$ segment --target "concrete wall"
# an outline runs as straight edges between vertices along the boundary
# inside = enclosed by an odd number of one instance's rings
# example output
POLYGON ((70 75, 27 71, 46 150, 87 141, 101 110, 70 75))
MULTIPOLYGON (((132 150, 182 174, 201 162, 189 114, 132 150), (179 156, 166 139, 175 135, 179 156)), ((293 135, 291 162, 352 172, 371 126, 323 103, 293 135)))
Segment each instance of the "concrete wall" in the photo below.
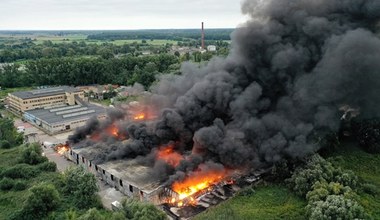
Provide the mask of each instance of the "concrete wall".
POLYGON ((70 150, 67 154, 67 158, 71 160, 78 165, 85 166, 86 170, 92 173, 96 176, 100 178, 108 184, 124 194, 129 197, 138 199, 141 201, 150 202, 157 205, 161 203, 160 198, 159 200, 159 195, 161 188, 160 188, 153 192, 149 194, 142 192, 138 187, 131 184, 127 181, 120 178, 112 174, 108 171, 101 165, 97 165, 93 163, 74 151, 70 150))

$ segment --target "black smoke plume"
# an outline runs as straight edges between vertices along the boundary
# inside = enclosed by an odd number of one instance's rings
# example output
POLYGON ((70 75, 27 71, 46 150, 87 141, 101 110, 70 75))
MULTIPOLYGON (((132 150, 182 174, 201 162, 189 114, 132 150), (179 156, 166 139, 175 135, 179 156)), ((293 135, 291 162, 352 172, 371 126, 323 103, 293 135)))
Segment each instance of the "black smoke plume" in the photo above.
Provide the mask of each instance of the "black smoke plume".
MULTIPOLYGON (((105 158, 112 159, 131 158, 148 155, 156 148, 171 141, 175 143, 177 151, 183 153, 191 151, 191 155, 167 175, 172 175, 171 180, 181 178, 201 164, 216 163, 231 168, 253 166, 264 163, 272 163, 287 157, 294 158, 303 157, 316 151, 319 147, 314 141, 315 136, 330 131, 336 131, 339 127, 341 114, 338 109, 345 104, 359 109, 363 117, 380 117, 380 40, 378 34, 380 11, 380 0, 246 0, 243 4, 243 13, 249 16, 250 20, 236 29, 232 36, 232 47, 230 55, 226 58, 215 58, 205 66, 200 68, 190 63, 183 64, 180 76, 168 75, 162 76, 157 84, 152 89, 151 104, 162 109, 162 114, 156 121, 147 123, 129 123, 127 131, 131 139, 124 143, 111 144, 114 150, 110 152, 110 146, 106 142, 97 144, 102 146, 107 154, 105 158)), ((71 140, 77 142, 101 127, 101 123, 90 121, 86 127, 78 130, 71 140)), ((167 170, 157 165, 157 170, 167 170)))

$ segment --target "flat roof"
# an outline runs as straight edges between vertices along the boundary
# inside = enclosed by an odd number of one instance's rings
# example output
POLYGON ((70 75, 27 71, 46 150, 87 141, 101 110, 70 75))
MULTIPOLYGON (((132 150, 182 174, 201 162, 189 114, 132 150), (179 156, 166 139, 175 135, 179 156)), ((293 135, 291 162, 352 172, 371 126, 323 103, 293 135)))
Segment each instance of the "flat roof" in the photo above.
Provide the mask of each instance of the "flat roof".
MULTIPOLYGON (((140 164, 136 159, 127 159, 123 160, 117 160, 109 161, 99 164, 95 164, 99 167, 111 174, 115 177, 122 180, 144 192, 145 193, 149 194, 153 192, 159 188, 163 186, 152 167, 140 164)), ((96 146, 91 147, 72 149, 76 154, 78 154, 88 160, 93 161, 100 153, 96 146)))
POLYGON ((89 104, 85 105, 87 106, 81 105, 65 106, 61 106, 53 108, 43 109, 36 109, 24 112, 33 116, 40 120, 41 120, 49 124, 55 124, 67 122, 72 121, 76 121, 80 119, 88 119, 93 116, 104 115, 106 114, 106 109, 100 106, 89 104))
POLYGON ((22 99, 29 99, 43 97, 58 95, 63 94, 66 92, 78 92, 82 91, 80 89, 68 86, 61 86, 57 87, 53 87, 44 89, 39 89, 27 91, 20 91, 12 93, 11 94, 22 99))

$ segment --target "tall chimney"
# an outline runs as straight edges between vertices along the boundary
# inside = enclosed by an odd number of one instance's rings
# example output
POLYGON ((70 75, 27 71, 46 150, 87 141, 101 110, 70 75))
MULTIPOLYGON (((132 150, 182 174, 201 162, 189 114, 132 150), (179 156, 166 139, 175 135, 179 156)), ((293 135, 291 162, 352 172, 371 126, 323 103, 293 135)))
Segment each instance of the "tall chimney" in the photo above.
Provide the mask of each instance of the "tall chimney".
POLYGON ((205 41, 204 37, 205 39, 204 26, 204 22, 202 22, 202 40, 201 45, 202 43, 201 47, 204 51, 205 47, 205 44, 204 39, 205 41))

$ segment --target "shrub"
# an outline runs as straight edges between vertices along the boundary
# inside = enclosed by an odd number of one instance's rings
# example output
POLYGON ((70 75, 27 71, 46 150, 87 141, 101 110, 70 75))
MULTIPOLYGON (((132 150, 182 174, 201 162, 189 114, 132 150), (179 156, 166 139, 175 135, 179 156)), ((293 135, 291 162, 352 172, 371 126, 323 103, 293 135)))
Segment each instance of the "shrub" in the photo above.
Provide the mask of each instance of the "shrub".
POLYGON ((328 195, 325 201, 318 201, 308 205, 306 208, 309 219, 313 220, 334 219, 363 219, 365 215, 364 210, 357 202, 346 198, 342 195, 328 195))
POLYGON ((96 179, 94 175, 88 172, 81 166, 73 167, 66 170, 64 174, 65 186, 64 190, 68 195, 72 196, 74 202, 78 207, 83 208, 89 207, 98 204, 98 200, 96 194, 98 190, 96 183, 96 179))
POLYGON ((0 182, 0 189, 3 190, 9 190, 13 188, 14 184, 14 180, 13 180, 9 178, 3 178, 0 182))
POLYGON ((53 162, 47 161, 49 162, 46 162, 42 163, 37 166, 40 171, 55 172, 57 169, 57 165, 53 162))
POLYGON ((7 149, 11 148, 11 147, 10 143, 6 140, 1 140, 0 143, 0 148, 5 149, 7 149))
POLYGON ((343 172, 341 168, 336 168, 329 162, 324 159, 318 155, 314 155, 309 159, 304 167, 297 168, 290 178, 286 180, 289 185, 299 196, 304 196, 312 189, 313 185, 317 182, 334 182, 339 183, 345 186, 349 186, 354 189, 358 183, 358 179, 352 171, 343 172))
POLYGON ((34 177, 39 174, 40 171, 35 167, 31 166, 27 164, 17 164, 17 165, 10 167, 6 169, 3 172, 2 171, 0 176, 15 179, 19 179, 17 178, 24 179, 28 179, 34 177))
POLYGON ((153 220, 162 220, 166 219, 166 215, 162 211, 158 209, 153 205, 152 204, 144 203, 131 199, 127 199, 122 202, 122 209, 127 219, 140 220, 138 219, 153 220))
POLYGON ((22 151, 21 156, 21 163, 26 163, 32 165, 33 165, 45 162, 48 160, 46 157, 42 156, 42 150, 40 145, 38 144, 33 144, 29 145, 26 145, 26 148, 22 151))
POLYGON ((93 208, 91 209, 90 209, 83 215, 78 218, 78 220, 105 220, 104 216, 97 210, 98 209, 93 208))
POLYGON ((17 182, 16 180, 12 189, 16 191, 21 191, 26 189, 27 187, 27 183, 24 181, 18 180, 17 182))
POLYGON ((362 187, 363 191, 369 194, 374 195, 378 194, 380 191, 377 186, 376 186, 372 184, 366 183, 362 185, 362 187))
POLYGON ((30 194, 24 204, 22 209, 22 213, 25 217, 33 219, 40 219, 45 216, 51 211, 58 207, 60 201, 60 197, 58 192, 54 186, 50 184, 40 184, 42 185, 35 186, 30 189, 30 194))
POLYGON ((346 198, 354 199, 356 195, 352 190, 350 187, 342 185, 341 183, 332 182, 328 183, 324 181, 320 182, 318 181, 313 185, 313 189, 307 193, 306 197, 309 202, 325 201, 326 199, 329 195, 342 195, 346 198))

